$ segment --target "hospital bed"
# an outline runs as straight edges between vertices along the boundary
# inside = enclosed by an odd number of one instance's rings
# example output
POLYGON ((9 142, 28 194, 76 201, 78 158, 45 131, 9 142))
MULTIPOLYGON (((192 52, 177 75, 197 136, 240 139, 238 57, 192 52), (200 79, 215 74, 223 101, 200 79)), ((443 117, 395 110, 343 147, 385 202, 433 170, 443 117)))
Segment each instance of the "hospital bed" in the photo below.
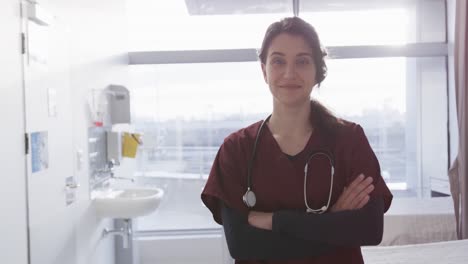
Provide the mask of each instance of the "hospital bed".
POLYGON ((448 264, 468 264, 468 240, 456 240, 455 219, 454 215, 452 197, 442 197, 440 198, 423 199, 405 198, 394 199, 389 211, 386 213, 384 221, 384 234, 382 242, 379 246, 366 247, 362 247, 362 251, 364 258, 366 264, 397 264, 401 263, 420 264, 437 264, 441 263, 448 264))
POLYGON ((456 224, 455 220, 453 202, 451 197, 442 197, 438 198, 421 199, 413 198, 402 198, 394 199, 389 210, 385 215, 384 222, 384 232, 382 242, 379 246, 387 246, 429 243, 456 240, 456 224))
POLYGON ((447 264, 468 264, 468 239, 463 240, 459 240, 438 242, 422 244, 390 246, 361 247, 364 258, 364 262, 367 264, 398 264, 402 263, 419 264, 438 264, 442 263, 447 264))

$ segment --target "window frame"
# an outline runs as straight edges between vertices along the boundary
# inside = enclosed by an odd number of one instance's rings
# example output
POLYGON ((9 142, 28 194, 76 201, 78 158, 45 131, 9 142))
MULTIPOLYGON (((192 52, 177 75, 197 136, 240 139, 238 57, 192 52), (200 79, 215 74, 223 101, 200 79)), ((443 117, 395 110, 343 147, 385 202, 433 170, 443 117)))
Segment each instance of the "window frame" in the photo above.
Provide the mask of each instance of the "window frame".
MULTIPOLYGON (((257 49, 253 48, 248 49, 190 50, 160 51, 136 51, 128 53, 129 61, 129 65, 179 64, 194 63, 216 63, 239 62, 253 62, 258 61, 257 49)), ((343 59, 378 58, 391 57, 412 57, 419 58, 444 57, 446 65, 445 70, 447 79, 449 79, 447 62, 450 47, 446 40, 445 42, 427 42, 413 43, 402 45, 371 45, 349 46, 329 46, 325 48, 333 55, 329 57, 330 60, 343 59)), ((417 155, 416 170, 419 177, 415 178, 414 182, 408 184, 414 186, 419 184, 420 191, 416 197, 430 197, 430 193, 432 188, 431 184, 434 179, 432 177, 426 178, 421 177, 425 170, 425 165, 430 163, 431 157, 422 157, 422 153, 426 153, 425 148, 425 143, 435 139, 428 137, 421 139, 424 135, 420 132, 423 130, 422 119, 428 120, 429 117, 423 111, 422 100, 419 96, 417 104, 418 112, 415 114, 422 118, 417 121, 418 134, 419 138, 416 146, 420 149, 417 155), (427 191, 427 183, 431 187, 427 191)), ((416 12, 415 23, 417 30, 423 31, 427 28, 421 25, 424 23, 423 19, 428 19, 427 10, 422 7, 422 4, 416 4, 411 12, 416 12)), ((418 82, 416 94, 422 95, 422 89, 419 80, 424 64, 420 65, 412 66, 408 68, 408 75, 411 76, 407 82, 418 82)), ((451 159, 448 127, 446 127, 447 131, 447 171, 451 159)), ((437 191, 450 194, 447 177, 446 186, 438 187, 437 191)), ((296 14, 299 14, 300 0, 294 0, 293 3, 296 14)), ((449 104, 449 98, 448 93, 449 87, 447 83, 447 88, 443 91, 446 99, 444 103, 449 104)), ((449 122, 449 114, 447 109, 447 114, 445 122, 449 122)), ((447 8, 443 11, 445 19, 447 15, 447 8)), ((426 2, 421 0, 416 0, 416 2, 426 2)), ((447 23, 444 31, 447 33, 447 23)), ((425 36, 419 32, 418 36, 425 36)))
MULTIPOLYGON (((326 47, 330 54, 334 54, 328 59, 332 60, 343 59, 397 57, 416 57, 420 58, 443 57, 446 63, 445 68, 447 83, 445 93, 445 101, 447 110, 446 123, 450 124, 449 99, 450 88, 448 84, 450 78, 448 66, 451 46, 446 42, 426 42, 401 45, 331 46, 326 47)), ((141 51, 128 53, 129 65, 174 64, 197 63, 253 62, 258 61, 256 48, 248 49, 195 50, 159 51, 141 51)), ((425 99, 418 96, 416 115, 420 117, 417 121, 419 139, 416 144, 420 150, 416 158, 417 174, 421 176, 424 172, 425 165, 430 163, 431 157, 421 157, 421 153, 426 153, 425 144, 435 139, 428 137, 421 139, 423 127, 421 123, 423 119, 430 120, 430 116, 424 113, 422 104, 425 99)), ((215 236, 223 236, 222 228, 210 229, 174 230, 136 230, 135 235, 139 238, 162 236, 185 236, 189 235, 200 236, 210 235, 215 236)), ((440 179, 434 179, 431 175, 430 179, 414 178, 413 185, 420 184, 418 198, 430 196, 431 189, 450 194, 448 178, 441 184, 433 185, 433 180, 439 183, 440 179), (424 189, 426 184, 430 184, 430 190, 424 189)), ((423 95, 419 77, 425 65, 421 62, 421 65, 409 65, 408 76, 412 76, 406 82, 418 82, 415 94, 423 95)), ((450 148, 452 141, 449 136, 450 131, 447 124, 446 130, 447 150, 447 171, 452 160, 450 148)), ((299 14, 300 0, 293 0, 295 14, 299 14)), ((424 30, 421 20, 417 17, 415 22, 418 28, 424 30)), ((443 12, 447 17, 447 8, 443 12)), ((228 260, 230 255, 225 253, 228 260)), ((424 16, 418 12, 417 16, 424 16)), ((446 22, 446 32, 448 31, 446 22)))

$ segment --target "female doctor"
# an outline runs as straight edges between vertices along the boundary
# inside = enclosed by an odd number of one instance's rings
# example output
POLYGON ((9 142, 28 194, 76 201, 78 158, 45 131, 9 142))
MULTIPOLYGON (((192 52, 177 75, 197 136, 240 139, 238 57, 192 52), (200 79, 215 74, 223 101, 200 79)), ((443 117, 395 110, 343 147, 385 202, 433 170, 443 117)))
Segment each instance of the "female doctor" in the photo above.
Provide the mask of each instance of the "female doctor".
POLYGON ((381 177, 379 164, 360 125, 336 117, 317 101, 310 98, 312 89, 319 86, 326 76, 327 69, 324 59, 326 53, 314 28, 298 17, 290 17, 274 23, 268 28, 259 54, 264 80, 268 85, 273 98, 273 112, 269 117, 231 134, 224 141, 218 152, 207 182, 201 196, 202 200, 212 213, 215 221, 223 225, 230 254, 239 263, 363 263, 360 246, 380 244, 383 232, 383 214, 391 205, 392 195, 381 177))

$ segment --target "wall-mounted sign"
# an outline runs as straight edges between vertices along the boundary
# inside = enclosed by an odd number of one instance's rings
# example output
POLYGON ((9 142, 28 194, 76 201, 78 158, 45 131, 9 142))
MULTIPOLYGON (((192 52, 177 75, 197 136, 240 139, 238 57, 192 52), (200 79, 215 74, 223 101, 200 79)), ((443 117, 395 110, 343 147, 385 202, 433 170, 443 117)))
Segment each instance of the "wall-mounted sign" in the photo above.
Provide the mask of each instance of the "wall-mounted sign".
POLYGON ((49 161, 48 148, 48 132, 35 132, 31 134, 31 157, 32 171, 33 173, 38 172, 44 170, 48 168, 49 161))

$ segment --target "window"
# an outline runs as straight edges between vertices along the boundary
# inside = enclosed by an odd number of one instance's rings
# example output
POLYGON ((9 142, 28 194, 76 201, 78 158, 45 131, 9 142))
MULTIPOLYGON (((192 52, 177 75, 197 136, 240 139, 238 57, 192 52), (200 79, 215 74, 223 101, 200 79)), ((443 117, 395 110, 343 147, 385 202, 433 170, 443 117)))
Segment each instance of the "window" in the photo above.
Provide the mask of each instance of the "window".
MULTIPOLYGON (((202 1, 185 1, 181 0, 167 1, 133 0, 128 2, 128 11, 129 15, 128 30, 131 51, 167 50, 197 50, 216 49, 249 48, 256 47, 261 41, 267 27, 271 22, 291 14, 293 10, 289 0, 276 1, 278 5, 275 9, 276 13, 261 13, 253 14, 240 10, 235 10, 236 1, 218 1, 222 5, 217 9, 216 1, 207 1, 204 12, 202 1), (214 6, 211 10, 218 10, 210 13, 209 2, 214 6), (223 11, 225 5, 227 10, 223 11)), ((258 9, 263 9, 254 5, 250 7, 246 6, 246 9, 258 9)), ((263 6, 269 7, 268 1, 264 1, 263 6)))
POLYGON ((369 141, 380 162, 382 176, 396 197, 431 197, 431 191, 449 193, 448 189, 434 189, 430 181, 446 179, 448 162, 447 141, 447 122, 446 61, 445 57, 401 58, 375 58, 330 60, 328 64, 329 68, 329 75, 323 84, 323 88, 315 91, 315 96, 341 117, 361 124, 365 131, 369 141))
MULTIPOLYGON (((138 221, 138 230, 153 230, 210 229, 218 227, 200 201, 200 194, 219 146, 227 135, 243 127, 266 117, 271 110, 271 96, 262 76, 254 51, 260 44, 267 25, 281 17, 292 15, 291 1, 218 1, 171 1, 140 1, 129 1, 129 31, 131 43, 132 106, 136 128, 144 133, 145 143, 138 155, 138 175, 141 182, 165 188, 166 196, 157 212, 138 221)), ((322 86, 312 95, 322 101, 339 116, 362 125, 380 162, 383 176, 396 197, 430 197, 435 194, 449 193, 446 171, 448 166, 447 127, 447 87, 445 29, 445 6, 443 0, 374 1, 329 1, 300 1, 299 15, 316 27, 331 55, 328 61, 329 74, 322 86)))
POLYGON ((404 0, 388 1, 358 0, 346 1, 326 0, 324 1, 300 1, 301 9, 299 15, 317 28, 323 41, 329 46, 370 45, 399 45, 413 43, 445 42, 445 2, 438 0, 404 0))
MULTIPOLYGON (((132 0, 127 3, 128 17, 128 31, 131 51, 160 51, 258 48, 268 25, 280 18, 293 15, 292 0, 248 0, 242 1, 220 0, 216 1, 202 0, 176 0, 170 1, 132 0)), ((300 1, 300 16, 315 26, 323 42, 328 46, 361 45, 398 45, 412 43, 445 42, 445 3, 441 0, 397 0, 393 1, 371 0, 354 0, 348 1, 322 0, 320 1, 300 1)))

